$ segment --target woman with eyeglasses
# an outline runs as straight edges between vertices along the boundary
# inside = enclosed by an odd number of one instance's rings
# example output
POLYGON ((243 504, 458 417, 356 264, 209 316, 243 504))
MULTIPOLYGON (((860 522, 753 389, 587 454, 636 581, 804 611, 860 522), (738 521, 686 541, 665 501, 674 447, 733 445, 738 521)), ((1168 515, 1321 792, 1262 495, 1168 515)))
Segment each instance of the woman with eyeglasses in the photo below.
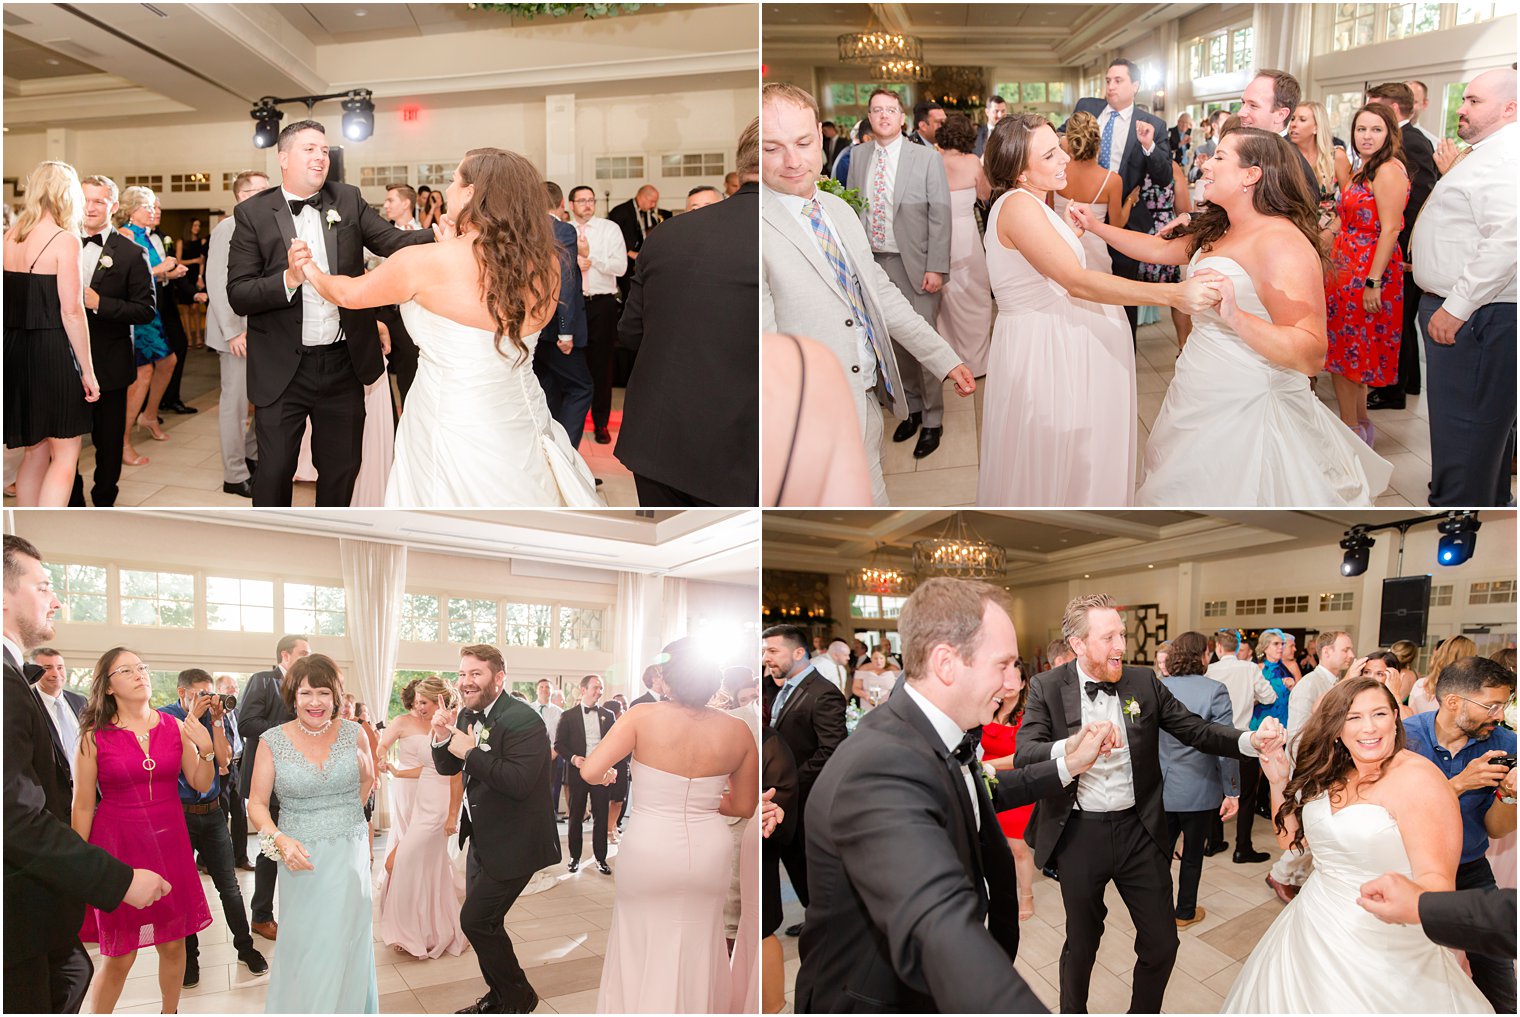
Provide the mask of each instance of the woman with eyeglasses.
POLYGON ((213 744, 200 718, 210 707, 209 697, 194 697, 185 723, 151 708, 152 676, 148 665, 131 650, 119 646, 106 652, 96 664, 88 703, 80 718, 71 824, 79 836, 135 868, 150 869, 166 879, 172 890, 143 910, 124 903, 108 913, 87 906, 81 941, 98 942, 104 963, 94 977, 93 1012, 112 1013, 141 946, 154 946, 158 953, 158 977, 163 1013, 177 1012, 186 962, 185 936, 205 929, 213 922, 193 856, 179 794, 180 777, 197 792, 209 791, 216 773, 213 744))

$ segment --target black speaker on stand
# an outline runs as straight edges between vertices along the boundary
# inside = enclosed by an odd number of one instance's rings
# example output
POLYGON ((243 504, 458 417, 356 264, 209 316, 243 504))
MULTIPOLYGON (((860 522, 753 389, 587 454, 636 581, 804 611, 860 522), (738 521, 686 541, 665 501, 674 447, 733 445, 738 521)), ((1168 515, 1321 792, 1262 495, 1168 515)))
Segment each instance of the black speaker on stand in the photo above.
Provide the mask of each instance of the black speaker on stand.
POLYGON ((1427 624, 1432 578, 1428 575, 1417 576, 1385 579, 1383 585, 1378 642, 1381 646, 1388 647, 1400 640, 1407 640, 1424 647, 1427 637, 1427 624))

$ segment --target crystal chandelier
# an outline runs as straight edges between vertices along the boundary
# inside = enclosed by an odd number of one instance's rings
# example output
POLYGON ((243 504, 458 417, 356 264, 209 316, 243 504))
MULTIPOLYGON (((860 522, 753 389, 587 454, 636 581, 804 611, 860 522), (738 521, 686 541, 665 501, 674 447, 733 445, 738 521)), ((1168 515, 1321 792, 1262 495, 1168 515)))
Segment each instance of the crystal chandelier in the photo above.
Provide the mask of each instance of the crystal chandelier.
POLYGON ((905 59, 891 59, 872 66, 871 75, 873 81, 897 83, 902 82, 918 82, 928 80, 930 73, 929 69, 921 60, 905 59))
POLYGON ((921 42, 915 37, 881 28, 873 23, 863 32, 843 34, 837 37, 839 62, 854 65, 873 65, 885 60, 909 60, 922 62, 921 42))
POLYGON ((914 569, 921 576, 929 577, 940 576, 963 579, 992 579, 1002 577, 1006 571, 1006 550, 981 538, 967 526, 961 513, 956 513, 940 536, 915 542, 913 546, 914 569))
POLYGON ((912 592, 917 582, 912 574, 880 560, 880 545, 870 559, 869 564, 847 574, 847 585, 850 592, 895 596, 905 596, 912 592))

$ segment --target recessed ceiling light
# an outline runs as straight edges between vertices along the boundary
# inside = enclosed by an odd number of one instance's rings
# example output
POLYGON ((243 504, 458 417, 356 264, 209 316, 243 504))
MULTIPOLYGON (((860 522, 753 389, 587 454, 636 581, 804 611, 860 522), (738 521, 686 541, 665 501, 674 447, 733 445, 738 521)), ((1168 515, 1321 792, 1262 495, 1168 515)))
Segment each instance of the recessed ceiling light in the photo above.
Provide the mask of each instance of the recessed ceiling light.
POLYGON ((1156 565, 1152 564, 1147 565, 1148 569, 1154 569, 1156 565))
POLYGON ((354 17, 362 17, 367 16, 367 10, 361 8, 354 11, 354 17))
POLYGON ((47 58, 44 62, 50 66, 58 66, 62 63, 57 59, 51 58, 47 58))
POLYGON ((1084 579, 1091 579, 1090 574, 1084 574, 1084 579))

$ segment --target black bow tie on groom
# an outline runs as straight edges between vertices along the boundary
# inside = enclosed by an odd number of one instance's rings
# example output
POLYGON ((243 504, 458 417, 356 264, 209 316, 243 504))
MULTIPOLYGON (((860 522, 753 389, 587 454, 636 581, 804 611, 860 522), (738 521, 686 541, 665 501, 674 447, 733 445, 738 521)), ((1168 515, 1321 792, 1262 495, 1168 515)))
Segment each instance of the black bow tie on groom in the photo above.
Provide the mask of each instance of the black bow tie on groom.
POLYGON ((103 247, 105 237, 101 234, 93 234, 83 237, 83 244, 87 245, 94 244, 103 247))
POLYGON ((298 200, 291 200, 288 202, 290 211, 293 217, 298 217, 301 213, 303 208, 308 206, 314 209, 319 209, 319 196, 315 194, 306 199, 298 200))
POLYGON ((953 751, 953 755, 959 765, 973 765, 976 761, 975 751, 981 740, 982 728, 979 726, 965 733, 961 741, 953 751))
POLYGON ((1112 684, 1108 683, 1092 681, 1085 681, 1084 688, 1089 698, 1095 700, 1099 694, 1108 694, 1117 696, 1116 690, 1112 684))

